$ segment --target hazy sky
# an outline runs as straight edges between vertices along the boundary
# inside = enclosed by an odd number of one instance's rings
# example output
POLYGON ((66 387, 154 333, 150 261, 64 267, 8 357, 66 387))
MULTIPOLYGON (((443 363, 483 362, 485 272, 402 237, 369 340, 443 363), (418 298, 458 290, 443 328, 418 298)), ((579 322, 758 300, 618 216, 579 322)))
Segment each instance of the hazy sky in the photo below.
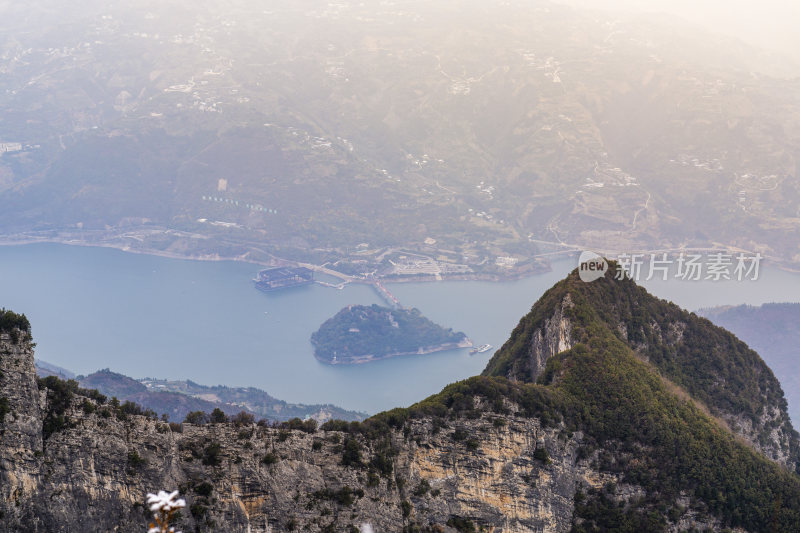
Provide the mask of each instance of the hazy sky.
POLYGON ((734 35, 749 43, 768 49, 781 51, 792 55, 794 59, 800 60, 800 3, 795 0, 556 0, 564 4, 602 9, 622 9, 633 12, 664 12, 680 16, 705 27, 705 29, 729 35, 734 35))

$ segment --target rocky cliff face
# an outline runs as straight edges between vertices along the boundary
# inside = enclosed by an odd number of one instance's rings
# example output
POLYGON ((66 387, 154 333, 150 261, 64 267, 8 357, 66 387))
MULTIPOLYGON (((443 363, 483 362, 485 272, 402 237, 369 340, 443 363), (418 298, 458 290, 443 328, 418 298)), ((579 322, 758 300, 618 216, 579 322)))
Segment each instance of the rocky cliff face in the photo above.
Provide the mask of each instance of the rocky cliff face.
POLYGON ((568 293, 557 307, 552 317, 546 319, 541 327, 535 330, 530 342, 530 380, 534 382, 545 368, 548 361, 551 357, 571 349, 573 342, 571 336, 571 324, 564 311, 573 307, 570 295, 568 293))
POLYGON ((67 426, 42 440, 42 420, 47 408, 44 391, 40 395, 33 371, 33 352, 28 344, 11 344, 7 335, 0 339, 3 394, 10 399, 11 412, 3 425, 0 450, 1 506, 3 531, 143 531, 149 514, 142 507, 146 493, 161 488, 180 488, 190 504, 182 518, 183 528, 232 532, 281 531, 346 531, 370 526, 373 531, 399 531, 410 525, 452 532, 450 524, 477 524, 503 532, 568 531, 572 520, 574 493, 581 487, 601 485, 614 479, 591 469, 589 460, 575 460, 581 434, 565 437, 559 427, 544 428, 538 419, 519 416, 514 404, 503 418, 488 414, 443 425, 430 419, 415 420, 405 431, 392 430, 377 440, 338 431, 317 431, 309 433, 249 424, 171 425, 141 416, 124 417, 91 399, 75 394, 66 412, 67 426), (355 450, 345 462, 345 450, 355 450))
POLYGON ((42 436, 42 420, 40 402, 40 392, 37 386, 30 342, 20 339, 13 343, 10 333, 0 332, 0 400, 5 399, 8 408, 0 427, 0 497, 6 506, 19 506, 24 502, 36 498, 39 482, 40 465, 43 441, 42 436))
MULTIPOLYGON (((642 493, 642 488, 622 483, 621 476, 597 471, 596 456, 580 456, 583 434, 568 432, 563 423, 545 425, 536 417, 526 416, 514 402, 504 402, 500 416, 487 407, 485 398, 473 397, 470 417, 423 417, 377 435, 354 434, 348 431, 302 431, 251 424, 172 425, 138 415, 125 416, 110 406, 76 393, 65 412, 66 425, 43 440, 42 425, 49 408, 48 391, 38 390, 33 369, 33 351, 28 343, 12 344, 7 335, 0 338, 2 394, 9 398, 11 409, 0 434, 0 531, 58 532, 81 531, 143 532, 149 516, 143 505, 146 493, 163 488, 180 489, 188 504, 178 524, 185 531, 256 532, 315 531, 472 531, 472 527, 494 532, 569 531, 574 521, 575 493, 620 483, 617 497, 623 503, 642 493)), ((707 524, 693 518, 691 524, 707 524)))

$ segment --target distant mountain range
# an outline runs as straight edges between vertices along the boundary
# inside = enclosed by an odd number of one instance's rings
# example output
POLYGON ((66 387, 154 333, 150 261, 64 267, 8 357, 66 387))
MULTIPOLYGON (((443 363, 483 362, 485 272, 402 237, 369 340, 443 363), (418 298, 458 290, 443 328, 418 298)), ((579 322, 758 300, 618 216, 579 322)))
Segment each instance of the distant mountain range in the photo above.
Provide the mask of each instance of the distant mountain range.
POLYGON ((359 412, 345 410, 329 404, 292 404, 276 399, 264 391, 256 388, 240 388, 220 386, 203 386, 188 380, 184 381, 164 380, 149 378, 138 380, 104 369, 86 376, 77 376, 73 373, 51 364, 37 360, 36 365, 37 374, 41 377, 52 375, 65 379, 74 379, 85 389, 95 389, 109 397, 116 397, 121 401, 132 401, 159 414, 167 414, 171 421, 181 422, 190 411, 202 411, 209 413, 218 408, 230 416, 245 411, 270 421, 283 421, 295 418, 313 418, 321 423, 331 419, 339 419, 351 421, 363 420, 368 415, 359 412))
POLYGON ((786 393, 789 405, 789 412, 795 422, 800 422, 800 303, 769 303, 758 306, 729 306, 701 309, 697 313, 734 333, 760 354, 780 380, 786 393))
POLYGON ((50 240, 96 244, 171 255, 268 261, 274 256, 324 264, 349 272, 374 272, 387 249, 418 251, 439 265, 421 265, 436 272, 508 271, 540 253, 572 247, 619 251, 707 246, 756 249, 781 261, 798 262, 799 217, 800 80, 795 66, 731 39, 701 33, 676 19, 642 15, 629 18, 541 1, 479 2, 402 0, 386 3, 307 1, 265 6, 244 0, 218 3, 178 0, 165 4, 82 2, 57 16, 45 0, 0 7, 5 52, 0 70, 0 235, 3 241, 50 240))

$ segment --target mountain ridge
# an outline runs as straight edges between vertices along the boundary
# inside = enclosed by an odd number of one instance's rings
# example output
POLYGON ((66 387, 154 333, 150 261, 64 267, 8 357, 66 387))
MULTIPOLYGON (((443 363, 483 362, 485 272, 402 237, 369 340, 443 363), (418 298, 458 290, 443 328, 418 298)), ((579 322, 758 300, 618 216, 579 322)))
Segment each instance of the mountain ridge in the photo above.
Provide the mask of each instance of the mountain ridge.
POLYGON ((285 421, 295 418, 314 418, 319 424, 334 418, 352 421, 363 420, 368 415, 355 411, 346 410, 332 404, 293 404, 273 397, 263 390, 253 387, 204 386, 189 380, 166 380, 154 378, 134 379, 106 368, 85 376, 77 376, 65 369, 37 360, 36 365, 37 376, 44 377, 51 375, 64 379, 75 379, 82 388, 95 389, 106 396, 136 403, 159 414, 165 414, 173 421, 182 421, 188 413, 195 411, 210 412, 217 408, 232 416, 244 411, 252 414, 258 418, 265 418, 272 421, 285 421))
MULTIPOLYGON (((491 359, 482 375, 502 375, 513 380, 536 382, 541 376, 550 358, 586 341, 589 335, 610 334, 675 385, 683 389, 734 428, 740 428, 739 434, 769 456, 785 463, 797 464, 800 451, 800 441, 789 420, 787 403, 780 384, 774 374, 759 356, 731 333, 674 304, 655 297, 626 277, 619 281, 610 273, 592 283, 584 283, 574 272, 545 293, 513 331, 510 338, 491 359), (775 437, 771 432, 779 433, 783 443, 779 451, 768 443, 775 437), (763 402, 770 408, 761 412, 763 402), (763 435, 764 431, 771 433, 768 438, 763 435)), ((611 262, 610 272, 616 271, 616 262, 611 262)))

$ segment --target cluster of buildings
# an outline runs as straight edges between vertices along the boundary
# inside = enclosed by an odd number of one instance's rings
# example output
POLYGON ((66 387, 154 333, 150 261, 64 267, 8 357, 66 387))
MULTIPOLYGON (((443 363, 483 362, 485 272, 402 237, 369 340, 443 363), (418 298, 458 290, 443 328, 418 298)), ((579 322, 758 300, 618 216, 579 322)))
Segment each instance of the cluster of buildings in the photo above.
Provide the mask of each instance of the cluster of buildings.
POLYGON ((0 143, 0 154, 7 152, 14 152, 22 150, 22 143, 10 142, 12 143, 0 143))
POLYGON ((282 288, 300 286, 310 284, 314 282, 314 272, 308 268, 302 267, 279 267, 261 270, 254 280, 257 288, 267 292, 282 288))

